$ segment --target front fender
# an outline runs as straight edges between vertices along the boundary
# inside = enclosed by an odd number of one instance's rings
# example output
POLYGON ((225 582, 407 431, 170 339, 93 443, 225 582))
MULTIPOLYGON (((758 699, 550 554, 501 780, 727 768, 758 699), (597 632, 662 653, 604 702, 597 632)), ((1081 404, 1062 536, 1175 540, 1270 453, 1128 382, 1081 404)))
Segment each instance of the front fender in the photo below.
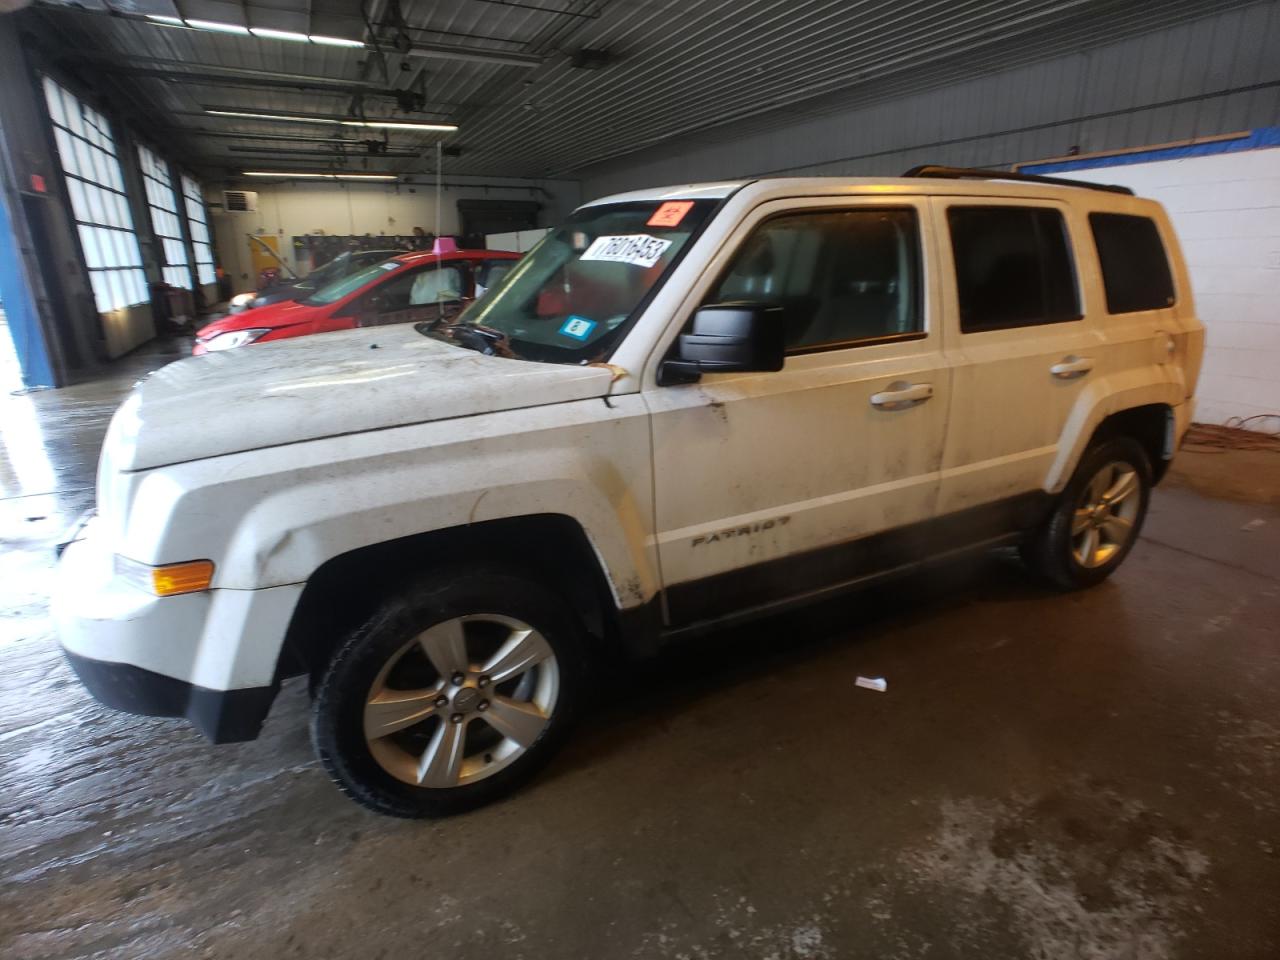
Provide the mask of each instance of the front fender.
POLYGON ((208 557, 216 561, 215 588, 256 589, 306 581, 324 562, 354 550, 397 539, 483 521, 537 514, 563 514, 579 523, 596 553, 620 608, 638 605, 656 594, 659 585, 652 545, 651 461, 647 414, 637 395, 612 398, 612 407, 595 399, 410 426, 284 446, 164 468, 140 484, 137 496, 145 502, 149 488, 164 496, 165 521, 131 524, 126 541, 137 531, 137 549, 125 553, 141 560, 208 557))

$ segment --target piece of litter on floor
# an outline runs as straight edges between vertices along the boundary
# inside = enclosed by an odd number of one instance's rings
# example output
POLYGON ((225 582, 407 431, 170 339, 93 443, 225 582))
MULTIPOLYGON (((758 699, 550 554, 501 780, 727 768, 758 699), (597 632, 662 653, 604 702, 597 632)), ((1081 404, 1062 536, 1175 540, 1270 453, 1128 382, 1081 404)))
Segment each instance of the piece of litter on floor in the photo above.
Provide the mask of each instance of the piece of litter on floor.
POLYGON ((1255 518, 1241 526, 1241 530, 1248 532, 1251 532, 1260 528, 1266 524, 1266 520, 1262 518, 1255 518))
POLYGON ((871 678, 858 676, 855 682, 857 687, 873 690, 880 692, 885 692, 887 688, 887 681, 883 678, 871 678))

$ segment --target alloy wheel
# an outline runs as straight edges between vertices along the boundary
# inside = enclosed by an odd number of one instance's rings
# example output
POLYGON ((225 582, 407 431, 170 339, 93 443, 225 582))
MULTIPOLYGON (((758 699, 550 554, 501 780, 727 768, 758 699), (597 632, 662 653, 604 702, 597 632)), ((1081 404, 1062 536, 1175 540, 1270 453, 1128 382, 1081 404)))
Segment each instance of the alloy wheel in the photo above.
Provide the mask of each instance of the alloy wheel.
POLYGON ((1077 563, 1086 568, 1100 568, 1118 555, 1134 536, 1137 518, 1141 505, 1141 480, 1137 471, 1132 465, 1121 461, 1114 461, 1100 468, 1085 487, 1072 519, 1071 535, 1072 553, 1077 563))
POLYGON ((367 693, 363 717, 365 739, 372 756, 385 771, 404 783, 427 788, 455 788, 487 778, 515 761, 534 744, 551 719, 560 689, 560 669, 551 647, 539 630, 517 619, 495 614, 476 614, 446 620, 423 631, 398 650, 381 669, 367 693))

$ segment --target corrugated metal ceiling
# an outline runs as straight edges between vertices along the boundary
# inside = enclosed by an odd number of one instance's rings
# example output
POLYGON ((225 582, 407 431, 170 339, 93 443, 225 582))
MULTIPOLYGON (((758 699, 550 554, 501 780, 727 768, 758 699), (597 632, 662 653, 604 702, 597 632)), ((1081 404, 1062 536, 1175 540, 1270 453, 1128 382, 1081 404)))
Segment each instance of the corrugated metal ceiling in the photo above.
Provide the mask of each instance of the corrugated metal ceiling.
POLYGON ((86 76, 101 73, 136 105, 134 120, 212 174, 230 175, 247 168, 326 170, 335 163, 352 170, 422 173, 432 169, 437 134, 395 131, 388 136, 391 151, 422 152, 422 156, 369 157, 365 146, 317 143, 325 138, 371 139, 372 131, 205 115, 205 107, 346 117, 359 108, 367 118, 456 122, 461 129, 442 138, 462 154, 446 163, 451 173, 540 177, 570 176, 585 166, 669 141, 717 139, 727 134, 951 82, 990 70, 1055 56, 1247 3, 1236 0, 603 0, 382 0, 361 5, 340 0, 248 0, 242 3, 158 0, 96 0, 100 12, 47 2, 38 11, 60 38, 53 53, 86 76), (146 14, 197 19, 376 42, 380 52, 213 33, 156 24, 146 14), (607 51, 608 61, 600 70, 574 66, 573 56, 584 48, 607 51), (397 33, 436 54, 401 56, 392 45, 397 33), (424 91, 413 113, 400 112, 395 92, 424 91), (535 59, 532 68, 484 60, 512 54, 535 59), (343 151, 349 158, 327 158, 322 151, 343 151), (251 139, 254 135, 311 140, 251 139))

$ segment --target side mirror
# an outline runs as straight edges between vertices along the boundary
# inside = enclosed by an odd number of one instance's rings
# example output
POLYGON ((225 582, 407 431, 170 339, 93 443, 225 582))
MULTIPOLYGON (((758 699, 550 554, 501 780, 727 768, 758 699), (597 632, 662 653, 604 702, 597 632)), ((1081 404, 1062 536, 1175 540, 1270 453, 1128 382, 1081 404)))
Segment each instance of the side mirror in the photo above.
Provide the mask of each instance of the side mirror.
POLYGON ((704 373, 763 371, 782 370, 785 360, 785 327, 782 307, 756 304, 717 304, 702 307, 694 313, 690 333, 680 334, 674 357, 664 361, 659 369, 658 382, 662 385, 697 382, 704 373))

